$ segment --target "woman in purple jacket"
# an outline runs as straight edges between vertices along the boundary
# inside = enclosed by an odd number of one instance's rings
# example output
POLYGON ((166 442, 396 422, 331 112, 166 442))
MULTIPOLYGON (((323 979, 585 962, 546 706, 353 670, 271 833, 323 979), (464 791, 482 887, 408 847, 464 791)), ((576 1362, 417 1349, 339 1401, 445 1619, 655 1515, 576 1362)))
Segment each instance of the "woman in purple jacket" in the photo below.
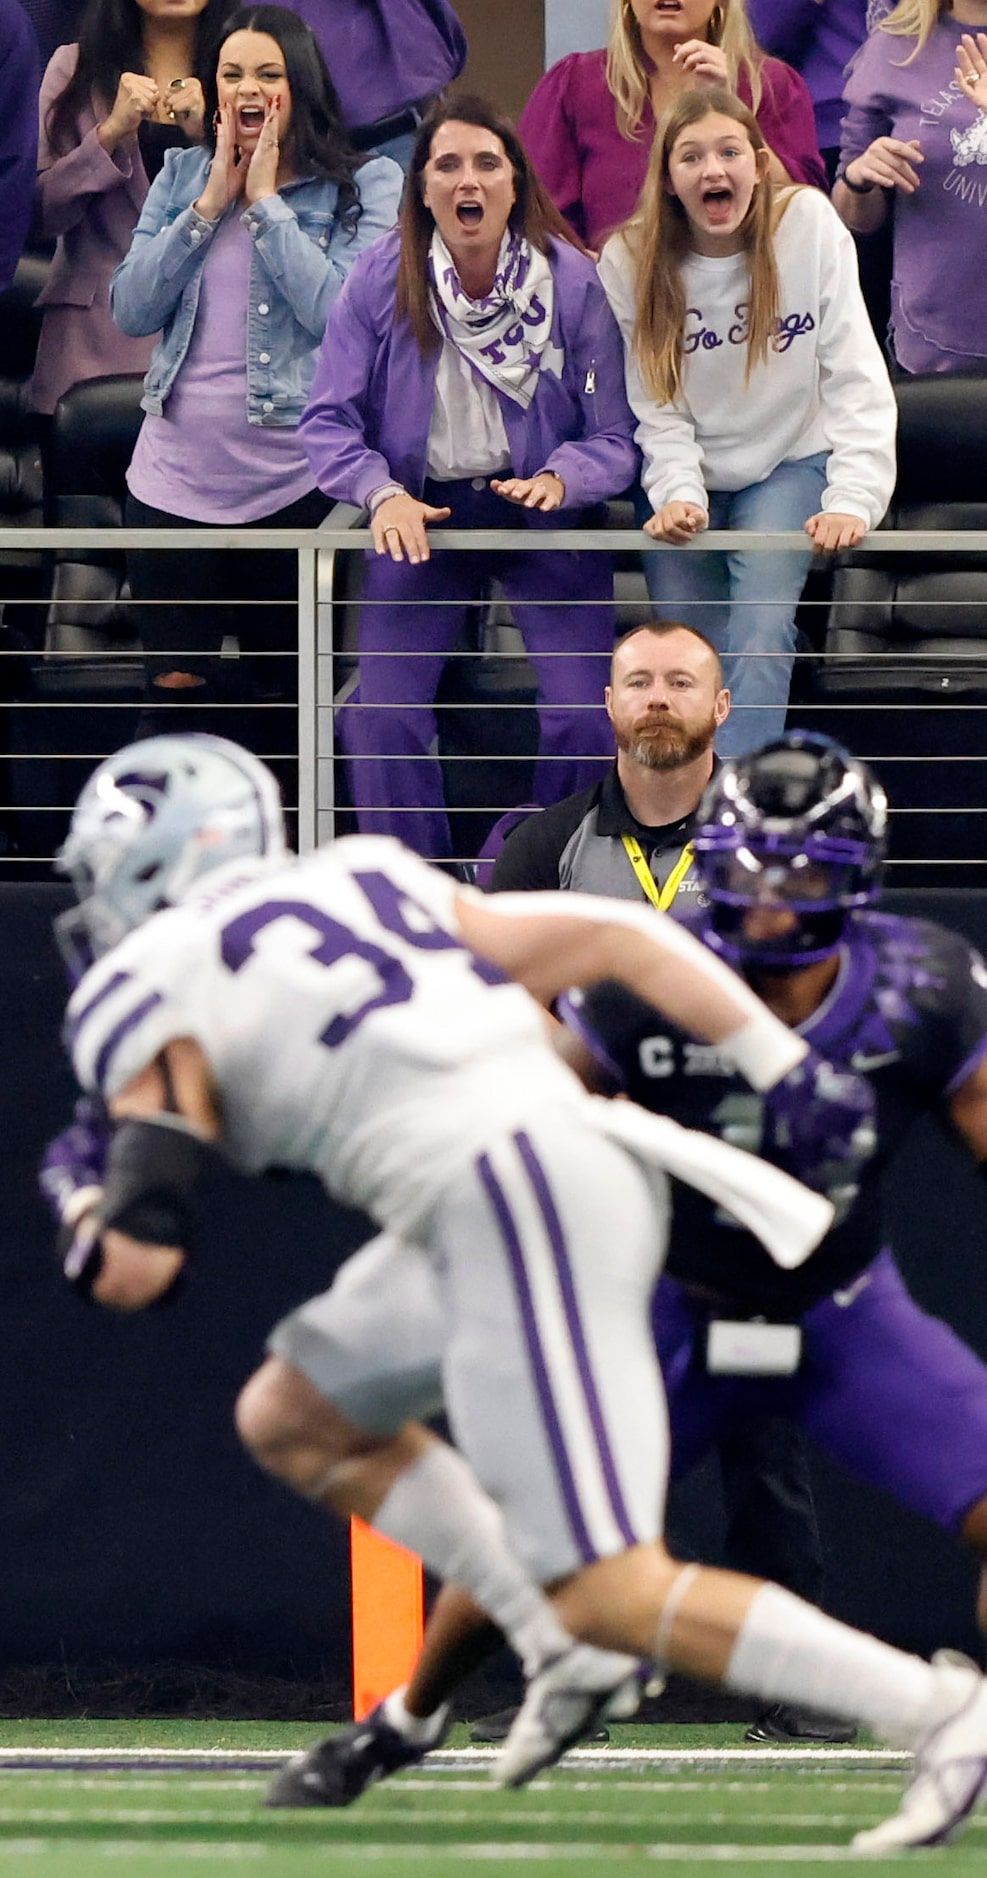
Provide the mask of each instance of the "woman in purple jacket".
POLYGON ((763 56, 754 41, 742 0, 615 0, 614 22, 607 49, 568 55, 553 66, 536 86, 520 120, 520 128, 538 175, 561 212, 593 250, 599 250, 607 236, 634 214, 643 187, 657 121, 684 89, 726 87, 753 110, 771 155, 774 180, 802 182, 826 188, 827 181, 816 141, 812 104, 805 82, 784 62, 763 56))
POLYGON ((590 258, 574 244, 536 179, 513 126, 479 99, 459 98, 437 108, 418 133, 399 229, 359 259, 330 316, 313 393, 301 427, 314 475, 325 493, 370 509, 375 553, 369 557, 360 617, 360 698, 342 710, 340 724, 361 830, 394 833, 432 859, 448 857, 451 847, 435 741, 434 699, 442 668, 459 637, 467 608, 496 574, 510 603, 539 680, 540 755, 536 793, 542 806, 587 784, 613 750, 601 702, 614 635, 610 557, 579 551, 429 554, 428 526, 449 520, 456 529, 578 525, 589 507, 627 488, 638 470, 619 334, 590 258))

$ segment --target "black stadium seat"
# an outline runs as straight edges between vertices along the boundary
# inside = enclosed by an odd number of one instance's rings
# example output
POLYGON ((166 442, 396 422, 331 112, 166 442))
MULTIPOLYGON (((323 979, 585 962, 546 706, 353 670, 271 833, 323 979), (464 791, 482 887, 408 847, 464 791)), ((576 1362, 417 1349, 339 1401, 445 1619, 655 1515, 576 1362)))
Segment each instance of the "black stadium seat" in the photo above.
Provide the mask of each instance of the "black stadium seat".
MULTIPOLYGON (((84 693, 93 697, 136 688, 140 682, 138 646, 126 596, 124 558, 121 551, 60 549, 53 555, 45 651, 48 656, 37 676, 39 690, 48 696, 84 693)), ((140 404, 142 380, 138 374, 81 381, 60 399, 52 421, 45 462, 45 524, 52 527, 109 528, 121 526, 126 489, 125 479, 142 419, 140 404)))
MULTIPOLYGON (((828 698, 866 702, 879 693, 884 702, 911 700, 920 703, 987 689, 987 555, 926 554, 874 555, 855 553, 837 570, 819 690, 828 698)), ((945 374, 901 380, 896 387, 900 415, 898 475, 893 504, 881 530, 987 530, 987 378, 945 374)))
MULTIPOLYGON (((864 549, 845 557, 834 572, 832 602, 809 709, 795 709, 792 719, 835 735, 876 764, 898 813, 893 822, 892 857, 910 866, 895 869, 895 884, 932 887, 985 885, 987 867, 969 867, 987 853, 987 629, 987 553, 869 553, 864 549)), ((899 406, 898 478, 893 503, 881 530, 987 531, 987 378, 953 373, 899 380, 895 387, 899 406)))

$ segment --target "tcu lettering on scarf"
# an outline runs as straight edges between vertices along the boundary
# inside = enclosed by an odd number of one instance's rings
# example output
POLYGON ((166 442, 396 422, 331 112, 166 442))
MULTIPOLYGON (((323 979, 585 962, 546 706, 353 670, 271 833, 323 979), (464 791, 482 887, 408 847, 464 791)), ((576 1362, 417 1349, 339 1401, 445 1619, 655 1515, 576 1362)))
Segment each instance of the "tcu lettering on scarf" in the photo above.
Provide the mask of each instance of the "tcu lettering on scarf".
POLYGON ((431 239, 430 262, 436 320, 446 337, 496 389, 526 409, 534 395, 541 359, 550 341, 554 309, 554 285, 548 258, 511 231, 505 231, 493 284, 488 294, 474 301, 466 295, 447 248, 436 228, 431 239))

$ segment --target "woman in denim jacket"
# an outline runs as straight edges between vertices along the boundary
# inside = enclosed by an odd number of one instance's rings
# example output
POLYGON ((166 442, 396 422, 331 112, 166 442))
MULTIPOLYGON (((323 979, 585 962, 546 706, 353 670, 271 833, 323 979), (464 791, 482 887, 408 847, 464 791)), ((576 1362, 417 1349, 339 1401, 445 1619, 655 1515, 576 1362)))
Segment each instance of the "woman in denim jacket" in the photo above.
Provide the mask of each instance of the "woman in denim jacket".
MULTIPOLYGON (((115 321, 130 335, 162 333, 145 380, 143 425, 128 473, 127 523, 134 526, 242 525, 294 528, 316 526, 327 510, 297 435, 330 307, 357 255, 396 219, 402 172, 386 158, 360 159, 348 144, 330 78, 310 30, 287 8, 244 7, 230 19, 207 101, 208 149, 170 152, 145 204, 130 251, 112 278, 111 303, 115 321)), ((278 552, 140 551, 127 556, 132 592, 142 607, 140 626, 149 655, 150 694, 155 705, 195 705, 195 728, 212 727, 202 708, 225 696, 239 705, 291 694, 288 661, 264 659, 247 681, 236 660, 214 658, 223 639, 234 633, 242 651, 292 652, 294 644, 294 557, 278 552)), ((250 738, 249 722, 237 712, 236 734, 250 738)))
POLYGON ((595 506, 625 489, 638 470, 619 333, 591 260, 541 189, 512 124, 480 99, 453 96, 425 119, 416 141, 400 228, 360 260, 331 315, 303 435, 320 489, 369 509, 376 554, 368 558, 359 625, 360 689, 340 713, 340 735, 351 761, 353 795, 361 831, 395 834, 428 858, 447 859, 452 844, 435 741, 435 696, 444 664, 455 648, 470 604, 487 596, 491 575, 499 579, 537 675, 540 742, 534 794, 541 807, 588 784, 612 758, 612 734, 602 703, 614 633, 613 578, 609 555, 579 550, 579 533, 595 506), (454 529, 573 529, 573 549, 547 552, 429 552, 428 527, 447 520, 454 529))

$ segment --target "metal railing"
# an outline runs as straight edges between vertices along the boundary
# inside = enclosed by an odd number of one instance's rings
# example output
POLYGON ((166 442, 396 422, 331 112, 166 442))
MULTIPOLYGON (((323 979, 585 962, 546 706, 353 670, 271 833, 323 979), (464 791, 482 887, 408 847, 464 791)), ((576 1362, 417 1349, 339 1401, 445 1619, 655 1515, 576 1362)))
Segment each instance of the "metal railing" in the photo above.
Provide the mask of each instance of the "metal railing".
MULTIPOLYGON (((896 701, 892 688, 874 701, 826 696, 799 701, 798 720, 831 729, 836 715, 845 741, 855 746, 854 726, 868 724, 865 754, 887 773, 895 818, 928 824, 927 854, 908 863, 936 886, 949 870, 949 884, 987 885, 987 612, 987 531, 884 531, 867 536, 853 558, 935 556, 980 561, 984 569, 984 639, 970 639, 968 657, 944 655, 938 681, 929 681, 930 654, 915 660, 916 683, 939 683, 923 700, 896 701), (890 729, 899 712, 919 713, 929 748, 901 752, 890 729), (943 853, 935 830, 945 821, 969 825, 969 840, 961 854, 943 853), (874 748, 873 717, 889 728, 885 748, 874 748), (894 805, 897 777, 907 779, 900 793, 909 798, 894 805), (953 747, 961 720, 964 728, 960 750, 953 747)), ((360 598, 338 595, 339 556, 356 556, 372 545, 369 530, 353 525, 358 512, 337 509, 319 530, 226 529, 0 529, 0 556, 84 552, 108 555, 127 549, 287 551, 296 557, 298 621, 296 743, 272 754, 297 766, 297 794, 290 806, 303 852, 335 832, 341 810, 336 784, 336 663, 343 655, 354 661, 355 634, 348 631, 360 598)), ((588 550, 615 556, 743 550, 757 553, 804 545, 801 535, 710 532, 682 550, 651 543, 636 529, 437 530, 430 537, 433 550, 490 554, 493 574, 497 555, 588 550)), ((8 735, 8 762, 49 762, 68 776, 68 766, 95 762, 126 739, 124 712, 134 713, 134 704, 63 698, 18 698, 6 708, 21 728, 15 749, 8 735), (59 748, 25 749, 25 726, 42 713, 85 712, 93 733, 90 747, 59 748)), ((2 658, 48 672, 78 672, 87 664, 120 664, 123 652, 110 642, 105 652, 25 648, 5 652, 2 658)), ((30 812, 55 819, 68 813, 75 790, 70 787, 54 801, 29 804, 30 812)), ((4 624, 15 623, 20 606, 43 611, 48 603, 41 594, 4 603, 4 624)), ((42 852, 0 857, 0 866, 43 865, 47 855, 42 852)), ((910 657, 898 646, 885 656, 899 683, 910 657)), ((471 809, 494 817, 511 804, 492 801, 471 809)), ((497 763, 522 766, 531 758, 504 750, 497 763)), ((482 707, 489 711, 535 708, 512 701, 482 707)), ((796 657, 820 664, 819 647, 796 657)), ((447 760, 466 764, 473 759, 465 752, 447 760)), ((519 656, 516 638, 504 660, 519 656)), ((267 705, 245 705, 242 709, 262 713, 267 705)), ((642 588, 641 618, 648 612, 642 588)), ((23 807, 7 801, 0 811, 23 807)), ((844 655, 851 673, 855 655, 844 655)))

